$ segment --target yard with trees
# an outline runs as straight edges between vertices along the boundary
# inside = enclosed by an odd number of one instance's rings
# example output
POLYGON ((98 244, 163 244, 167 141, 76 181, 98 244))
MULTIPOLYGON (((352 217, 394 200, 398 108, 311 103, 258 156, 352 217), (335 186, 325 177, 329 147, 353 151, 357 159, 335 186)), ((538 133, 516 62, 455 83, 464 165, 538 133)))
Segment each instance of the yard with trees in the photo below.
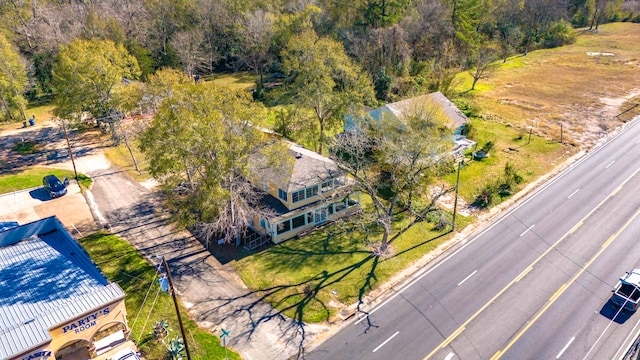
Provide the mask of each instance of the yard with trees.
MULTIPOLYGON (((273 141, 270 130, 332 158, 354 182, 353 189, 363 193, 363 213, 253 255, 239 250, 232 259, 244 282, 281 313, 300 321, 332 321, 353 303, 359 309, 371 292, 451 237, 451 209, 442 206, 461 177, 460 197, 480 210, 500 203, 580 150, 591 148, 609 131, 637 114, 640 89, 638 66, 640 7, 637 1, 395 0, 301 2, 128 0, 68 1, 13 0, 0 3, 0 120, 13 123, 25 119, 26 100, 54 103, 53 115, 68 123, 106 123, 115 143, 123 140, 138 173, 145 172, 158 181, 176 221, 200 235, 208 246, 212 238, 235 244, 250 225, 249 214, 258 209, 255 189, 248 180, 250 158, 260 154, 266 168, 286 167, 286 148, 273 141), (457 163, 446 156, 450 142, 438 115, 419 108, 403 122, 376 123, 361 118, 359 133, 339 136, 346 115, 358 117, 365 108, 436 91, 446 94, 471 120, 468 134, 490 157, 477 158, 470 153, 460 174, 456 174, 457 163), (223 71, 252 73, 250 91, 221 86, 223 71), (119 123, 124 117, 153 114, 151 121, 119 123), (145 159, 142 167, 136 162, 140 150, 145 159)), ((473 216, 460 219, 461 226, 474 222, 473 216)))

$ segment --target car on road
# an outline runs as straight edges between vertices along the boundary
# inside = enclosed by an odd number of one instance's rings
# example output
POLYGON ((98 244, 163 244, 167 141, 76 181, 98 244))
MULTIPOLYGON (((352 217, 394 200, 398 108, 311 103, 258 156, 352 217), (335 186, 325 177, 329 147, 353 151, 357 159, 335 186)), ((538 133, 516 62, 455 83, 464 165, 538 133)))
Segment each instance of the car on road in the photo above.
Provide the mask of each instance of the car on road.
POLYGON ((635 269, 631 272, 627 272, 624 276, 620 277, 616 286, 613 290, 611 300, 613 304, 625 310, 633 312, 637 310, 640 299, 640 269, 635 269))
POLYGON ((44 189, 48 192, 51 198, 61 197, 67 193, 68 180, 66 177, 62 182, 58 177, 54 175, 46 175, 43 179, 43 185, 44 189))
POLYGON ((128 349, 130 348, 119 351, 109 358, 112 360, 141 360, 141 359, 137 353, 131 349, 128 349))

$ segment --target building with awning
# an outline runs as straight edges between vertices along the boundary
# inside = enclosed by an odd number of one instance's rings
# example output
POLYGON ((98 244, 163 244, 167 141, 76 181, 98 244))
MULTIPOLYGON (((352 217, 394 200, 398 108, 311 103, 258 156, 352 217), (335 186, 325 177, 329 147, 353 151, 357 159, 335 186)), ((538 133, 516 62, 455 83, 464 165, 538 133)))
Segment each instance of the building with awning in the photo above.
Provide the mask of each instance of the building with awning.
POLYGON ((0 359, 108 359, 108 355, 127 345, 130 331, 126 321, 125 294, 118 284, 108 281, 82 247, 65 229, 56 217, 51 217, 0 232, 0 359))

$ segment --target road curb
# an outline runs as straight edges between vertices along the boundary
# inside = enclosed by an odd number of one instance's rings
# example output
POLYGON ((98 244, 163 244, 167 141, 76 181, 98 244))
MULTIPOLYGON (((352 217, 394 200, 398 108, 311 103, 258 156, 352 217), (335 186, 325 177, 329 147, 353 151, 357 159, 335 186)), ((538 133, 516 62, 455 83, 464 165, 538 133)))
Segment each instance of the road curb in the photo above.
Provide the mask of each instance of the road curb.
POLYGON ((89 208, 89 209, 94 221, 100 228, 108 230, 110 229, 110 225, 100 212, 96 203, 90 190, 87 190, 82 193, 89 208))

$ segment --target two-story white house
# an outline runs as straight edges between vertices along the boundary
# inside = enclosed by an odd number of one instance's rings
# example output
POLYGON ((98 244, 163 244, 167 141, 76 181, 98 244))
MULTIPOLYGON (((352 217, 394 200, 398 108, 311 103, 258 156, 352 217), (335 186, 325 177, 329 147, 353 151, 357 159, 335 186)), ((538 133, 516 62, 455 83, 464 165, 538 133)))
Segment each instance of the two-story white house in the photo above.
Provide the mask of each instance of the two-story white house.
POLYGON ((267 237, 274 243, 278 243, 296 236, 301 233, 328 221, 337 219, 360 205, 360 193, 349 194, 351 180, 342 172, 332 160, 317 153, 294 143, 287 141, 288 147, 288 154, 291 158, 286 169, 279 171, 269 168, 251 169, 251 180, 254 185, 264 191, 261 201, 261 205, 271 208, 273 215, 268 218, 262 217, 256 212, 253 219, 251 229, 257 233, 267 237))

